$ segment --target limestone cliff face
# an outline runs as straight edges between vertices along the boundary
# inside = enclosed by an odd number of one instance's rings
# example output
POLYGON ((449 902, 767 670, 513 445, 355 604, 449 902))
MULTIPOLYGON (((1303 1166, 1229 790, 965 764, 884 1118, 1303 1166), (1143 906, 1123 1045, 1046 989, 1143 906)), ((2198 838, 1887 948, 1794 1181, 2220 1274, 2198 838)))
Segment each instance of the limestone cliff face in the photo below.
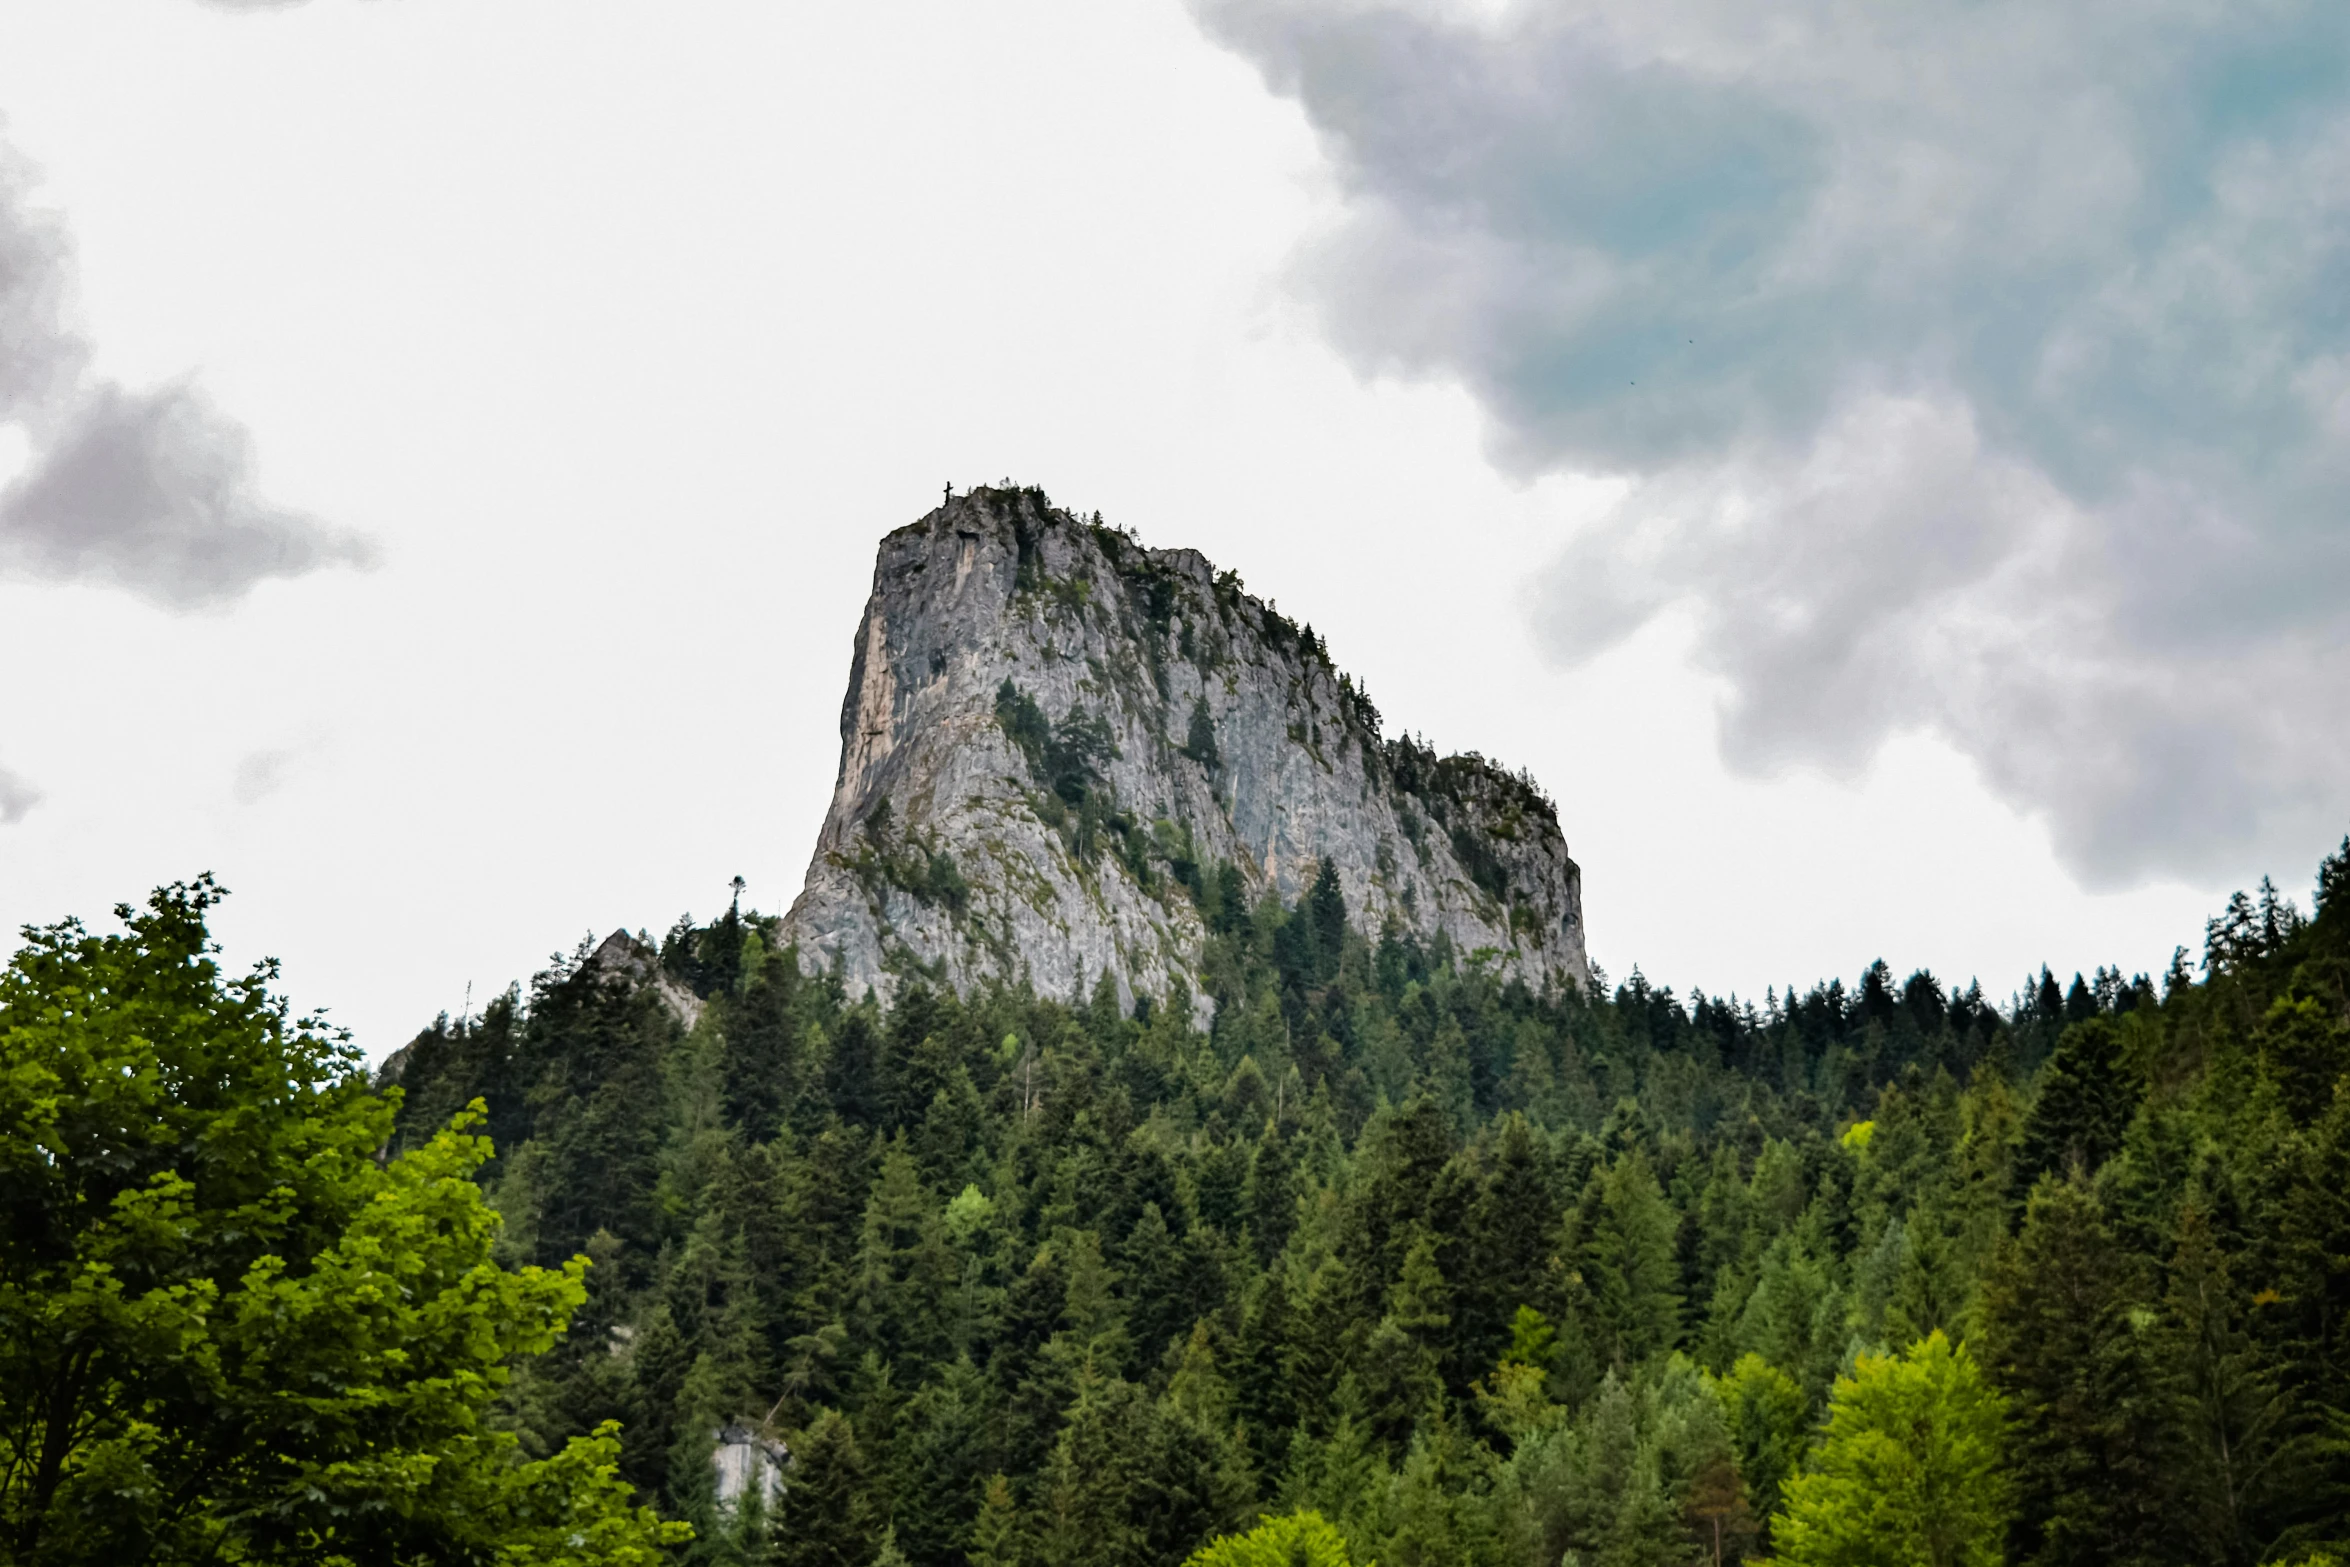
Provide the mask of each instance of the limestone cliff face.
POLYGON ((1462 959, 1478 953, 1537 988, 1588 978, 1577 868, 1540 789, 1475 755, 1441 758, 1408 739, 1382 740, 1377 712, 1318 644, 1192 550, 1146 550, 1129 536, 1051 509, 1037 490, 981 490, 957 498, 882 541, 871 595, 855 640, 836 789, 802 891, 782 927, 811 969, 840 964, 853 996, 870 984, 886 997, 912 975, 959 988, 1024 974, 1041 993, 1070 997, 1111 973, 1124 1000, 1191 989, 1206 932, 1196 901, 1204 867, 1239 866, 1252 899, 1270 887, 1294 901, 1329 859, 1355 925, 1375 936, 1392 922, 1428 941, 1442 932, 1462 959))

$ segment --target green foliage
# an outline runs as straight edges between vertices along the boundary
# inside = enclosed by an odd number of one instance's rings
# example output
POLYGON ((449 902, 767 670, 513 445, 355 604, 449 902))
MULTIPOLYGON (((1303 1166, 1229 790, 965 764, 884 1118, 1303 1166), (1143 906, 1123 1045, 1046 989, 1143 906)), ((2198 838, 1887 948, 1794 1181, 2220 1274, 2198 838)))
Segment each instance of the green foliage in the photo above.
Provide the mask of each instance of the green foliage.
POLYGON ((1591 1396, 1572 1408, 1560 1406, 1519 1434, 1509 1460, 1495 1471, 1487 1501, 1488 1524, 1508 1559, 1616 1563, 1738 1559, 1754 1541, 1754 1521, 1738 1474, 1736 1453, 1720 1399, 1701 1371, 1677 1355, 1651 1364, 1627 1379, 1609 1373, 1591 1396))
POLYGON ((825 1408, 788 1443, 792 1458, 769 1557, 773 1567, 870 1567, 879 1552, 883 1527, 868 1491, 868 1463, 853 1425, 836 1411, 825 1408))
POLYGON ((2107 1020, 2093 1017, 2066 1030, 2042 1078, 2039 1095, 2026 1122, 2014 1174, 2020 1196, 2042 1174, 2074 1171, 2093 1175, 2120 1147, 2139 1095, 2120 1053, 2120 1031, 2107 1020))
POLYGON ((2350 1066, 2350 1022, 2316 994, 2280 995, 2270 1006, 2256 1033, 2261 1065, 2294 1120, 2305 1125, 2322 1115, 2332 1098, 2335 1084, 2350 1066))
MULTIPOLYGON (((1119 827, 1103 786, 1081 777, 1078 803, 1039 783, 1034 799, 1100 840, 1196 897, 1209 932, 1195 994, 1045 1000, 1017 983, 947 995, 910 976, 885 1010, 777 951, 708 924, 678 939, 703 1010, 689 1033, 655 994, 574 955, 474 1020, 428 1029, 402 1060, 401 1148, 480 1095, 506 1155, 484 1171, 517 1262, 597 1256, 573 1334, 516 1375, 497 1411, 534 1455, 620 1417, 622 1474, 675 1512, 702 1517, 711 1429, 725 1420, 800 1430, 810 1534, 844 1561, 1175 1564, 1265 1513, 1318 1512, 1356 1561, 1689 1564, 1838 1549, 1832 1518, 1804 1544, 1766 1525, 1833 1497, 1862 1454, 1912 1490, 1944 1482, 1962 1420, 1917 1391, 1939 1386, 1963 1413, 2005 1399, 2015 1527, 1987 1536, 2017 1559, 2255 1563, 2331 1545, 2346 1532, 2342 1434, 2350 1418, 2350 1115, 2331 1041, 2350 1008, 2350 901, 2336 895, 2309 921, 2246 899, 2205 978, 2031 977, 2011 1004, 1890 967, 1750 1003, 1650 985, 1536 995, 1443 943, 1349 928, 1332 867, 1285 906, 1243 868, 1203 862, 1175 829, 1119 827), (1916 1405, 1927 1423, 1805 1460, 1840 1380, 1871 1388, 1844 1425, 1916 1405)), ((1428 826, 1529 817, 1535 801, 1404 744, 1428 826)), ((1919 1526, 1902 1550, 1972 1552, 1919 1526)))
POLYGON ((1991 1270, 1986 1301, 1986 1363, 2011 1400, 2016 1422, 2013 1458, 2020 1481, 2021 1543, 2029 1559, 2054 1563, 2082 1560, 2149 1561, 2162 1557, 2166 1496, 2175 1482, 2164 1450, 2172 1431, 2157 1375, 2151 1290, 2113 1230, 2096 1195, 2077 1174, 2065 1182, 2045 1178, 2032 1194, 2021 1234, 1991 1270))
POLYGON ((1592 1176, 1569 1222, 1569 1247, 1579 1266, 1578 1298, 1590 1327, 1590 1339, 1602 1363, 1623 1369, 1678 1345, 1683 1302, 1679 1286, 1681 1272, 1675 1252, 1678 1217, 1665 1197, 1644 1152, 1635 1147, 1592 1176))
POLYGON ((996 710, 999 725, 1022 755, 1035 782, 1071 805, 1080 804, 1088 791, 1103 786, 1105 765, 1118 754, 1106 718, 1090 714, 1080 704, 1056 722, 1049 722, 1035 702, 1007 677, 997 693, 996 710))
POLYGON ((939 846, 933 835, 895 830, 889 799, 883 797, 864 821, 853 853, 841 857, 839 863, 856 875, 869 894, 877 894, 882 886, 894 887, 925 903, 942 907, 957 917, 968 910, 970 890, 952 855, 939 846))
POLYGON ((997 692, 997 722, 1021 755, 1038 790, 1028 798, 1040 821, 1058 830, 1071 857, 1082 867, 1097 864, 1104 834, 1114 838, 1114 853, 1140 887, 1154 895, 1160 890, 1156 866, 1162 859, 1182 872, 1197 873, 1187 842, 1161 841, 1157 831, 1120 806, 1106 769, 1119 755, 1109 720, 1077 703, 1057 721, 1049 720, 1034 700, 1007 677, 997 692))
POLYGON ((1052 741, 1052 726, 1032 697, 1021 691, 1009 676, 997 690, 995 710, 999 726, 1026 761, 1031 773, 1042 782, 1049 776, 1048 751, 1052 741))
POLYGON ((1936 1333, 1898 1357, 1861 1355, 1851 1376, 1837 1381, 1821 1443, 1786 1485, 1783 1511, 1772 1522, 1777 1561, 1804 1567, 1987 1567, 2004 1560, 2004 1537, 2012 1510, 2011 1485, 2004 1458, 2004 1401, 1982 1378, 1968 1352, 1936 1333))
POLYGON ((1180 749, 1182 754, 1213 773, 1221 767, 1221 758, 1210 713, 1204 695, 1195 698, 1189 721, 1185 745, 1180 749))
POLYGON ((1768 1547, 1768 1521, 1779 1511, 1785 1483, 1794 1472, 1810 1439, 1811 1405, 1796 1381, 1755 1354, 1742 1355, 1727 1375, 1717 1380, 1713 1388, 1721 1404, 1753 1516, 1764 1521, 1763 1544, 1768 1547))
POLYGON ((271 996, 272 965, 237 979, 221 975, 205 925, 219 890, 205 879, 159 890, 142 913, 119 907, 123 935, 94 936, 74 921, 29 931, 0 981, 0 1194, 11 1224, 0 1262, 0 1537, 11 1562, 448 1561, 653 1563, 682 1532, 629 1505, 611 1424, 579 1432, 534 1462, 515 1437, 484 1422, 516 1361, 553 1347, 584 1298, 584 1257, 554 1272, 493 1262, 497 1222, 472 1179, 491 1155, 474 1111, 383 1163, 397 1101, 368 1092, 348 1044, 271 996))
MULTIPOLYGON (((1316 1512, 1303 1511, 1268 1520, 1243 1534, 1219 1537, 1187 1558, 1184 1567, 1354 1567, 1343 1536, 1316 1512)), ((1365 1562, 1360 1567, 1375 1567, 1375 1563, 1365 1562)))

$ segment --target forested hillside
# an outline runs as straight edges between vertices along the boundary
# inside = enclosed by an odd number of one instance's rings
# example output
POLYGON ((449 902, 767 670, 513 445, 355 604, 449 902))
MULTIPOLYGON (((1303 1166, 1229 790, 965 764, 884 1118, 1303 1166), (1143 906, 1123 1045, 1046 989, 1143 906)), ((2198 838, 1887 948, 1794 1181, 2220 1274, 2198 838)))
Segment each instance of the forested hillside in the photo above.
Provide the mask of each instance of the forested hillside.
POLYGON ((1480 958, 1353 928, 1327 874, 1294 907, 1242 901, 1237 876, 1206 876, 1212 1030, 1180 993, 1122 1012, 1107 986, 1078 1006, 1003 988, 967 998, 912 988, 887 1012, 802 969, 759 915, 680 924, 657 945, 667 988, 577 952, 470 1019, 438 1022, 397 1058, 400 1140, 418 1142, 478 1095, 499 1155, 483 1174, 516 1263, 592 1257, 587 1300, 560 1346, 518 1375, 503 1407, 532 1451, 620 1419, 625 1476, 700 1531, 699 1561, 1169 1564, 1263 1514, 1317 1508, 1361 1562, 1633 1563, 1751 1559, 2060 1562, 2256 1562, 2340 1541, 2350 1480, 2350 843, 2322 868, 2312 918, 2270 889, 2238 899, 2162 977, 2037 978, 2012 999, 1872 966, 1860 980, 1739 1002, 1627 983, 1549 996, 1495 981, 1480 958), (778 1516, 713 1508, 712 1437, 725 1422, 769 1427, 794 1455, 778 1516), (1890 1423, 1951 1445, 1914 1474, 1869 1435, 1890 1423), (1837 1539, 1872 1538, 1882 1555, 1836 1556, 1837 1539))

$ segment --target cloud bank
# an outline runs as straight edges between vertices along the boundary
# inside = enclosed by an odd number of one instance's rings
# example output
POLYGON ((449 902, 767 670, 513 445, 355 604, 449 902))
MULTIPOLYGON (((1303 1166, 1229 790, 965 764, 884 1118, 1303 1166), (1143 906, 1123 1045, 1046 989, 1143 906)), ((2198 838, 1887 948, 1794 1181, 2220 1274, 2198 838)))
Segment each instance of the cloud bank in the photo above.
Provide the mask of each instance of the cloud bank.
POLYGON ((1617 514, 1579 537, 1539 586, 1536 611, 1550 648, 1566 661, 1590 657, 1673 606, 1694 614, 1703 661, 1726 681, 1722 744, 1733 766, 1859 768, 1890 734, 1931 729, 1963 749, 2005 797, 2046 817, 2067 863, 2092 883, 2237 872, 2250 857, 2305 856, 2350 823, 2350 24, 2325 3, 1918 4, 1907 0, 1562 0, 1489 14, 1343 0, 1193 0, 1202 25, 1302 105, 1339 172, 1343 208, 1296 265, 1329 338, 1364 371, 1457 378, 1490 415, 1494 459, 1515 472, 1612 472, 1634 481, 1617 514))
POLYGON ((232 603, 266 578, 294 576, 331 564, 366 565, 373 553, 365 538, 268 503, 255 484, 251 435, 186 381, 142 393, 92 373, 90 344, 71 323, 70 249, 60 223, 32 203, 32 171, 0 145, 0 425, 17 425, 30 439, 33 460, 0 493, 0 576, 114 585, 169 609, 184 610, 232 603))

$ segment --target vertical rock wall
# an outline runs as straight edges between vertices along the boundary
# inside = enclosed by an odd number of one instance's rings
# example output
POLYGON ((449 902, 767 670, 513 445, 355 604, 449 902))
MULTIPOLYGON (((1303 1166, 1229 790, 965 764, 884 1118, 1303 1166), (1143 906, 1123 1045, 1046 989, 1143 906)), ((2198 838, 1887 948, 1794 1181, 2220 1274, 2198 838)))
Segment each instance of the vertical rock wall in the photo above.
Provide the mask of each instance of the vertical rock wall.
POLYGON ((884 538, 844 700, 840 773, 803 890, 783 925, 809 967, 841 966, 853 995, 869 984, 885 996, 912 975, 963 990, 992 976, 1025 977, 1041 992, 1069 997, 1111 973, 1124 1000, 1190 985, 1206 933, 1190 886, 1205 865, 1241 866, 1253 897, 1269 886, 1294 900, 1329 859, 1356 925, 1375 934, 1391 921, 1542 987, 1588 978, 1577 870, 1542 791, 1475 755, 1440 758, 1407 740, 1383 740, 1377 713, 1316 642, 1191 550, 1146 550, 1128 536, 1051 509, 1036 490, 981 489, 884 538))

